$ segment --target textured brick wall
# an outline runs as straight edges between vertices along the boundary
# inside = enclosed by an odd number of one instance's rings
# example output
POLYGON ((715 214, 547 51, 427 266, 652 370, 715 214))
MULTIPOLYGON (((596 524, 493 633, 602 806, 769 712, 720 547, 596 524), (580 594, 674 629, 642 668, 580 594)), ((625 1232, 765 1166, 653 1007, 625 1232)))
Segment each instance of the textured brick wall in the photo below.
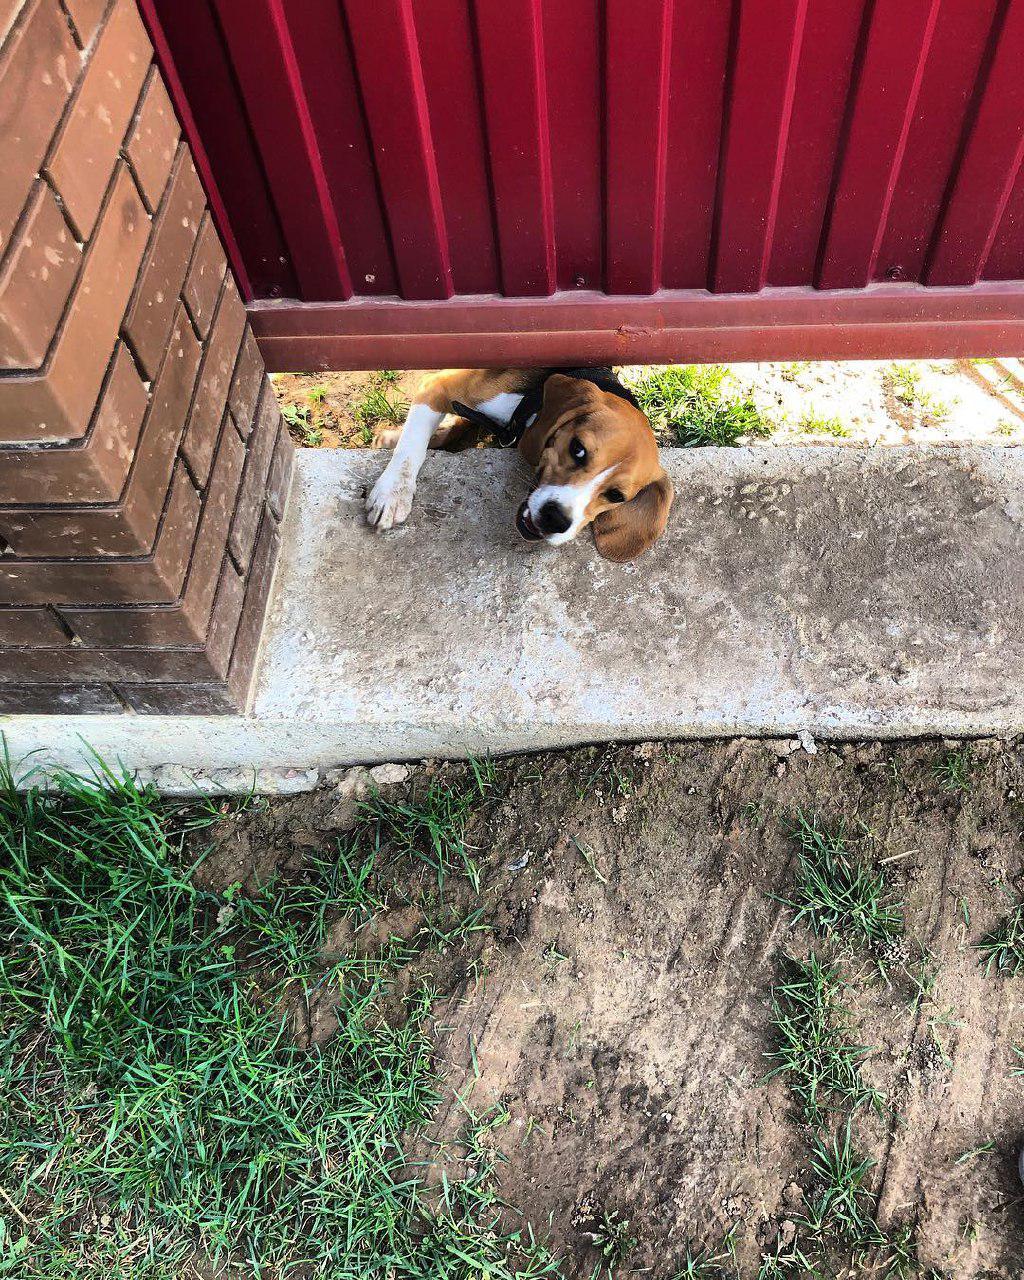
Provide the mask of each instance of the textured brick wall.
POLYGON ((188 151, 133 0, 0 0, 0 712, 227 711, 245 703, 262 623, 291 465, 291 447, 188 151))

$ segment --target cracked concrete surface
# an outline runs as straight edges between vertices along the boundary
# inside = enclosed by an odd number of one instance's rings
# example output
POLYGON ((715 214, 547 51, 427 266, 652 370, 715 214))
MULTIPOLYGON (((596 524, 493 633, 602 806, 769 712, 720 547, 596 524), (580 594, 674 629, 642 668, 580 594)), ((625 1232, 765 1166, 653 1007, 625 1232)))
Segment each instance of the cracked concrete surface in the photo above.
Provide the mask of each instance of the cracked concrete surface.
POLYGON ((382 535, 363 524, 363 494, 382 468, 384 455, 363 451, 301 453, 253 709, 250 717, 9 717, 0 719, 14 757, 42 747, 45 761, 79 764, 83 737, 105 756, 145 770, 171 765, 160 777, 174 787, 183 767, 228 790, 251 785, 255 769, 268 789, 309 786, 324 769, 343 763, 540 748, 581 741, 744 734, 858 737, 1013 735, 1024 730, 1020 674, 1024 652, 1024 454, 1014 448, 853 448, 817 447, 664 451, 678 493, 667 533, 648 555, 628 566, 600 560, 588 535, 559 550, 522 543, 512 515, 530 480, 518 458, 495 449, 427 459, 409 525, 382 535))

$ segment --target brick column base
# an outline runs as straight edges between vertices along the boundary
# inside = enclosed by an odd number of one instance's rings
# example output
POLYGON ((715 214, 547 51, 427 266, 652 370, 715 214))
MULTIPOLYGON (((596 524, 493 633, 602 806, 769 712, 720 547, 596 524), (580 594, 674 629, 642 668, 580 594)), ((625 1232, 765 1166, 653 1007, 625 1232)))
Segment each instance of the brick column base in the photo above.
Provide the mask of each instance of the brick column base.
POLYGON ((195 170, 134 0, 0 0, 0 712, 234 712, 246 704, 275 559, 293 452, 195 170))

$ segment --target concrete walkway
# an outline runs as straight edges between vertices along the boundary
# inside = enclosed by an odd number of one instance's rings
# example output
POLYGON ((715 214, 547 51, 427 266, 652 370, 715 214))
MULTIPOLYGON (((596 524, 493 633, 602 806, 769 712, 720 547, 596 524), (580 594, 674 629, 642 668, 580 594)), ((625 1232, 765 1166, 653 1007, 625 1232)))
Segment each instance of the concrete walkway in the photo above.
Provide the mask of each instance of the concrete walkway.
POLYGON ((362 523, 362 492, 381 467, 381 457, 365 451, 307 451, 300 456, 253 713, 248 717, 0 717, 12 757, 81 768, 86 744, 172 787, 187 786, 190 769, 224 789, 247 789, 258 771, 261 786, 277 790, 311 785, 325 770, 346 763, 540 748, 582 741, 745 734, 847 738, 916 735, 1012 735, 1024 731, 1024 450, 983 448, 796 448, 672 451, 664 455, 678 494, 667 534, 651 553, 631 566, 599 560, 588 536, 560 550, 524 545, 511 521, 529 481, 516 456, 491 450, 428 459, 410 525, 387 535, 372 533, 362 523))

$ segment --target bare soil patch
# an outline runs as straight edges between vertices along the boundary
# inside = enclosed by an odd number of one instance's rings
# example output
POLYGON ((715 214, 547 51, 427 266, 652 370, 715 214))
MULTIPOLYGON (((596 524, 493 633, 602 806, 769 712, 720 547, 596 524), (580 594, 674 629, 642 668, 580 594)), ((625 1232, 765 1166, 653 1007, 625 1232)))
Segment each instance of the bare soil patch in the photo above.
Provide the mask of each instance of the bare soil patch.
MULTIPOLYGON (((722 1273, 747 1278, 802 1273, 763 1269, 795 1237, 817 1194, 806 1132, 785 1076, 766 1080, 775 1048, 771 1000, 786 957, 827 957, 842 974, 865 1079, 885 1100, 878 1111, 856 1111, 851 1140, 872 1164, 867 1179, 879 1228, 909 1241, 907 1269, 894 1271, 890 1254, 843 1262, 837 1246, 833 1274, 1018 1279, 1024 1274, 1024 1197, 1015 1166, 1024 1131, 1024 973, 985 971, 977 945, 1024 894, 1024 757, 1016 744, 931 742, 835 745, 737 740, 585 749, 497 761, 469 815, 466 840, 479 870, 479 893, 467 877, 449 873, 441 887, 426 860, 388 857, 385 838, 374 871, 380 906, 338 930, 336 947, 374 950, 432 929, 432 946, 409 949, 398 985, 400 995, 428 982, 435 990, 433 1042, 446 1084, 435 1122, 419 1153, 438 1174, 474 1158, 456 1145, 468 1110, 497 1117, 487 1139, 503 1157, 501 1192, 563 1256, 565 1276, 589 1277, 595 1269, 666 1280, 683 1272, 688 1246, 717 1250, 731 1231, 736 1254, 722 1273), (792 832, 801 811, 846 828, 851 848, 886 877, 886 892, 903 916, 900 937, 880 952, 814 934, 792 909, 797 848, 792 832), (601 1253, 614 1224, 621 1224, 621 1247, 601 1253), (473 920, 444 942, 444 920, 473 920)), ((300 874, 304 862, 347 839, 356 798, 349 783, 225 816, 203 874, 210 888, 300 874)), ((427 764, 383 793, 394 803, 414 802, 433 784, 474 785, 470 766, 427 764)), ((296 1018, 307 1042, 331 1037, 330 998, 296 1018)))

